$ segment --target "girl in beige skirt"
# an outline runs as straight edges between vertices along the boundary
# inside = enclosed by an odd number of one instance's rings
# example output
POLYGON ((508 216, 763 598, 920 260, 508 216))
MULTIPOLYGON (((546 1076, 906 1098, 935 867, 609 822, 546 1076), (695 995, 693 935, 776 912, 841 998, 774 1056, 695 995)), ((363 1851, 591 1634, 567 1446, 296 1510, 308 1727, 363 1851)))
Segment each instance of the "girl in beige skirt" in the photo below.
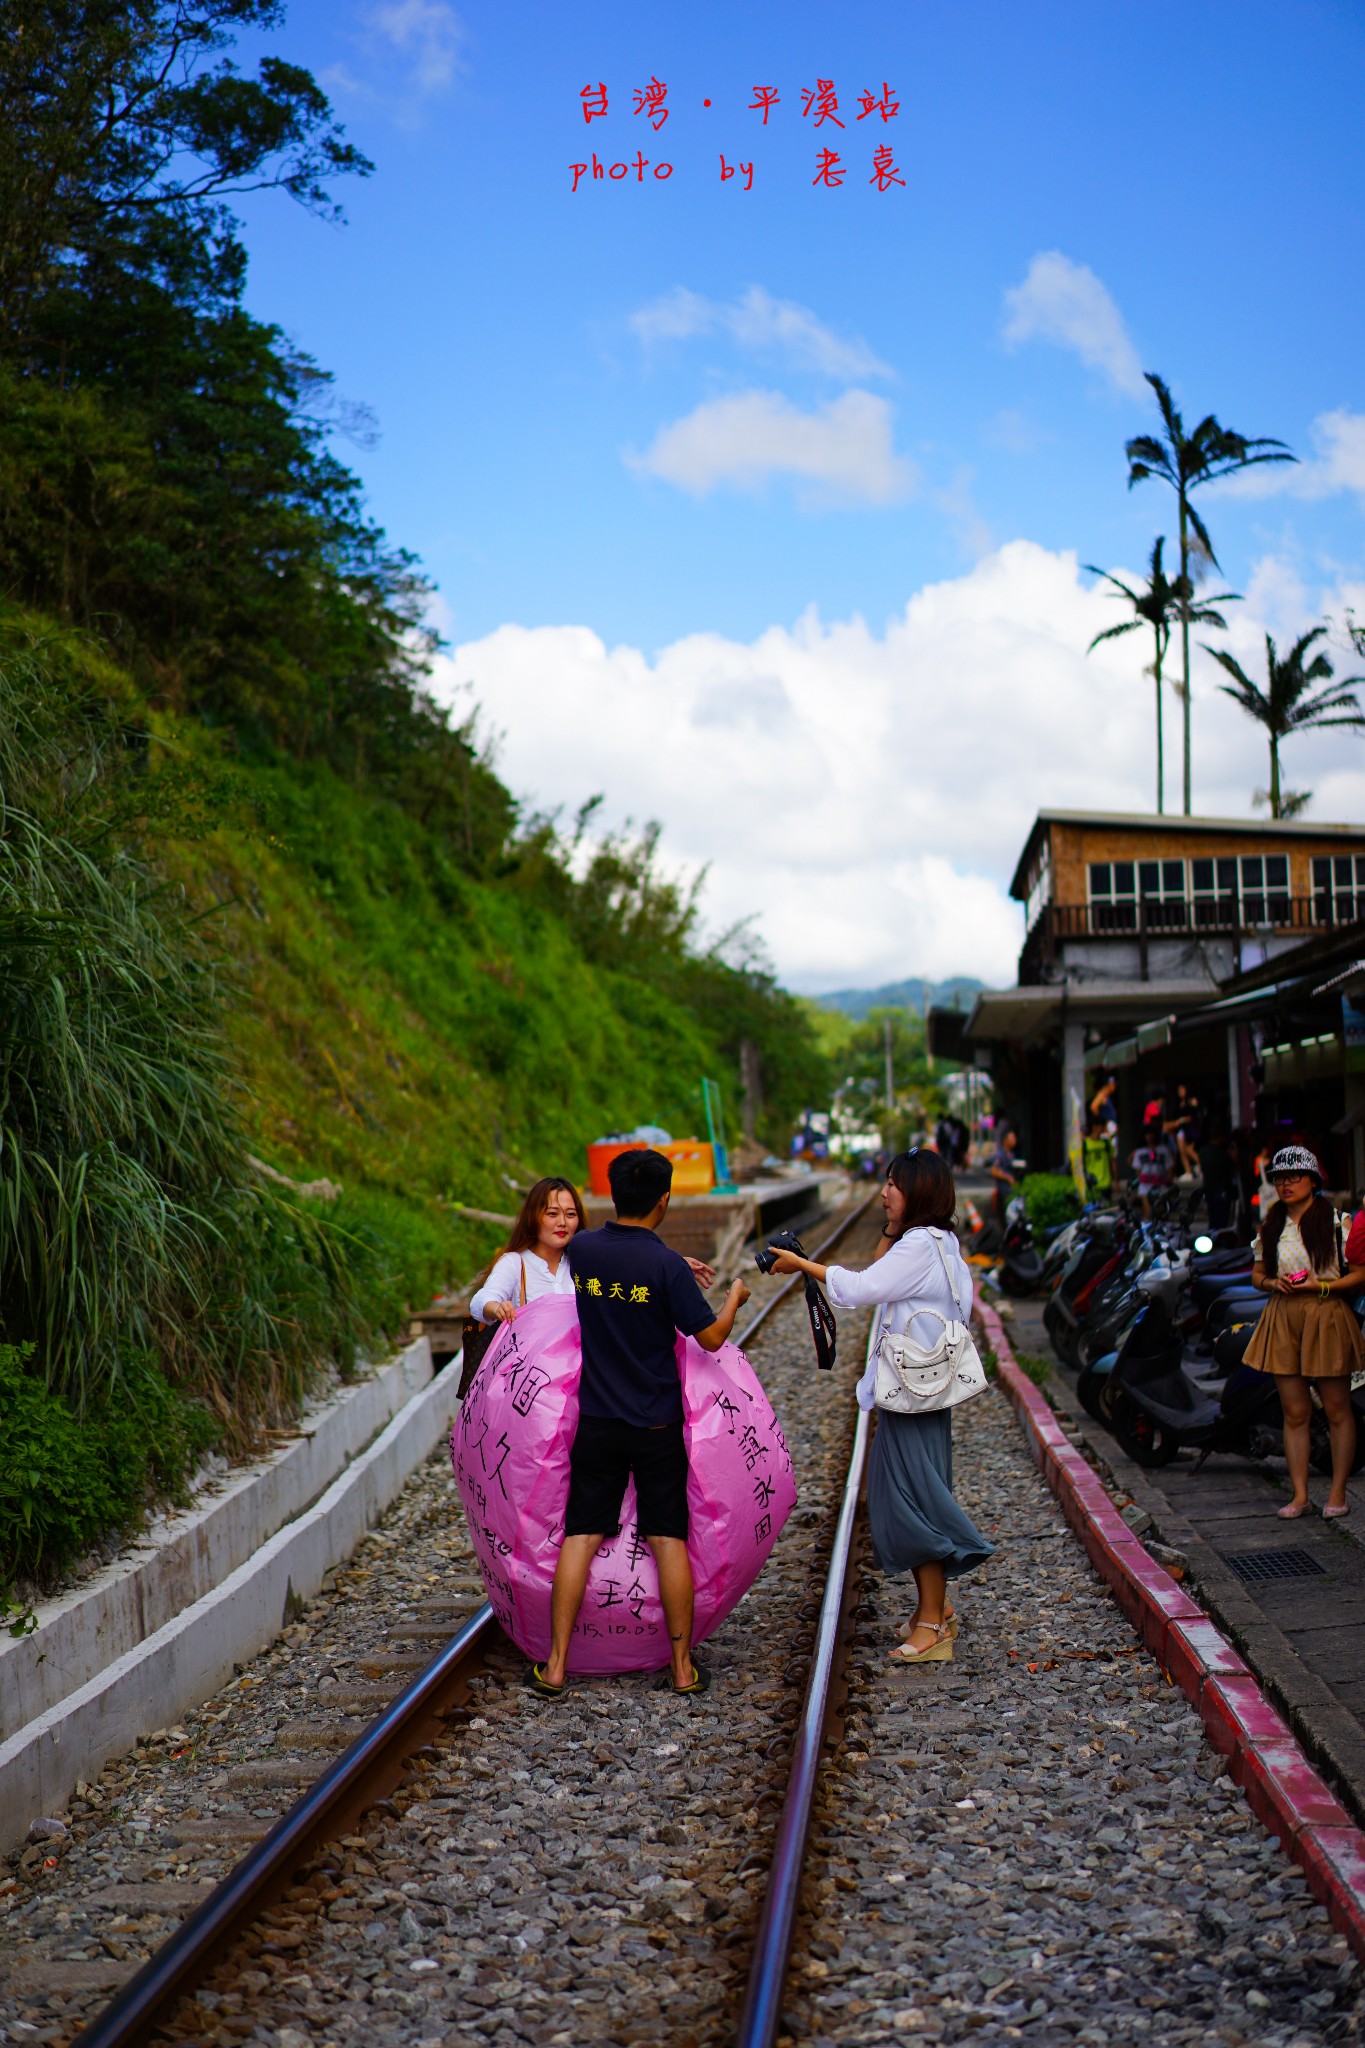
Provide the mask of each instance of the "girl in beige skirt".
POLYGON ((1279 1196, 1262 1217, 1252 1284, 1271 1295, 1246 1351, 1245 1364, 1275 1375, 1284 1418, 1284 1448, 1294 1495, 1290 1503, 1278 1511, 1281 1518, 1294 1520, 1310 1510, 1308 1486, 1312 1382, 1327 1417, 1332 1451, 1332 1481, 1324 1517, 1340 1517, 1350 1512, 1344 1490, 1355 1459, 1356 1431, 1351 1399, 1351 1374, 1365 1368, 1365 1347, 1355 1315, 1344 1298, 1365 1284, 1365 1268, 1346 1267, 1332 1202, 1320 1192, 1325 1175, 1313 1153, 1303 1146, 1288 1146, 1274 1154, 1268 1177, 1279 1196))

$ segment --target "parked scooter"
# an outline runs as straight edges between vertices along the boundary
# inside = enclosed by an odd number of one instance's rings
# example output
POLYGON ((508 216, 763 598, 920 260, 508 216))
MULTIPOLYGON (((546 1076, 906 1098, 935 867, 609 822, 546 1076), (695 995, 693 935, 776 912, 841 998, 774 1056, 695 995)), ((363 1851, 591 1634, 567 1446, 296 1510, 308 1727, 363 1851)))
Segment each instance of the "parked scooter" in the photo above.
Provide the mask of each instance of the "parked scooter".
POLYGON ((1077 1366, 1080 1335, 1098 1291, 1123 1267, 1128 1247, 1128 1223, 1122 1212, 1096 1212, 1085 1235, 1079 1235, 1044 1309, 1044 1325, 1059 1361, 1073 1369, 1077 1366))
POLYGON ((1038 1290, 1043 1281, 1044 1259, 1037 1246, 1023 1197, 1016 1196, 1007 1204, 1005 1224, 996 1276, 1001 1292, 1012 1297, 1028 1296, 1038 1290))
MULTIPOLYGON (((1254 1324, 1228 1334, 1229 1370, 1220 1391, 1192 1377, 1183 1365, 1183 1344, 1167 1303, 1156 1299, 1142 1309, 1116 1359, 1102 1397, 1102 1411, 1121 1446, 1142 1466, 1159 1467, 1169 1462, 1182 1447, 1199 1451, 1195 1472, 1215 1450, 1260 1459, 1281 1454, 1283 1442, 1283 1415, 1274 1375, 1250 1368, 1231 1356, 1232 1338, 1240 1338, 1243 1353, 1254 1324)), ((1327 1417, 1315 1400, 1310 1432, 1310 1464, 1324 1476, 1333 1469, 1327 1417)), ((1365 1464, 1365 1374, 1351 1393, 1357 1419, 1357 1448, 1353 1471, 1365 1464)))

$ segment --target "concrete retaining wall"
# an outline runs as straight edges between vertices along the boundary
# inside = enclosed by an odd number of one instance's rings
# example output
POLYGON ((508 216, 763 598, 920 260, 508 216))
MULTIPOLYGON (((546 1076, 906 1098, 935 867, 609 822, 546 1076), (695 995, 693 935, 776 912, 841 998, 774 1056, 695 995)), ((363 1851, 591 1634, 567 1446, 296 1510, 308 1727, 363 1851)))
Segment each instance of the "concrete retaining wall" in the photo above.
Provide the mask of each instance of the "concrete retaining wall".
POLYGON ((34 1817, 61 1811, 79 1778, 92 1779, 111 1757, 128 1752, 142 1735, 173 1723, 226 1682, 234 1667, 263 1650, 282 1628, 291 1598, 307 1599, 317 1593, 328 1570, 350 1555, 415 1470, 450 1431, 457 1405, 458 1364, 432 1380, 429 1349, 422 1339, 397 1364, 421 1377, 424 1352, 426 1385, 412 1395, 374 1442, 355 1459, 314 1504, 277 1531, 214 1587, 0 1743, 0 1853, 21 1841, 34 1817))
POLYGON ((38 1630, 18 1640, 0 1636, 0 1740, 4 1740, 96 1676, 222 1582, 274 1534, 315 1502, 352 1460, 433 1377, 430 1347, 423 1338, 368 1378, 347 1388, 299 1424, 299 1436, 269 1457, 230 1475, 217 1493, 200 1508, 162 1519, 142 1542, 76 1590, 37 1607, 38 1630))

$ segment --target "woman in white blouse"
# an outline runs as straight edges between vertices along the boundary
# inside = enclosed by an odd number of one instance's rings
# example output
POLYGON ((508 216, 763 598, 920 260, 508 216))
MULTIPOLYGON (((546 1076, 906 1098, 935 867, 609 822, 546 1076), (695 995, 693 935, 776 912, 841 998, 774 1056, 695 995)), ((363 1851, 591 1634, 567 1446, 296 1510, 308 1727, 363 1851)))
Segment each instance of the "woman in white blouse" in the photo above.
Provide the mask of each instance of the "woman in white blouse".
POLYGON ((573 1294, 572 1276, 562 1254, 575 1231, 586 1226, 586 1214, 576 1188, 566 1179, 550 1176, 537 1181, 526 1194, 508 1243, 470 1303, 470 1316, 485 1322, 514 1319, 520 1305, 549 1294, 573 1294))
MULTIPOLYGON (((868 1468, 869 1521, 876 1561, 890 1577, 912 1571, 919 1598, 901 1644, 890 1653, 905 1663, 951 1660, 957 1620, 946 1600, 946 1582, 983 1563, 994 1551, 952 1496, 951 1409, 916 1415, 879 1410, 868 1468)), ((838 1307, 879 1307, 879 1329, 909 1335, 928 1346, 938 1341, 943 1325, 920 1311, 930 1308, 947 1320, 965 1322, 971 1317, 972 1281, 952 1227, 956 1195, 951 1172, 939 1154, 917 1148, 891 1159, 882 1193, 886 1225, 871 1267, 860 1272, 780 1253, 774 1271, 808 1273, 825 1284, 831 1301, 838 1307)), ((875 1354, 856 1390, 861 1408, 874 1407, 875 1354)))

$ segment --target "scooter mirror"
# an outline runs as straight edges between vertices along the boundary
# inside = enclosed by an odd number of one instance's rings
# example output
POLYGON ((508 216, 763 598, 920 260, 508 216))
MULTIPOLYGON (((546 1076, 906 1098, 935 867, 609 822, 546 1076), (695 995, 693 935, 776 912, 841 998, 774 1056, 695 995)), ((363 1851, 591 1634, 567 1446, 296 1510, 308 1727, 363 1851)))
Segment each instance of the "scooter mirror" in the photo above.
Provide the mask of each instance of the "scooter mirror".
POLYGON ((1193 1248, 1195 1252, 1203 1254, 1212 1251, 1214 1247, 1214 1239, 1206 1233, 1202 1233, 1193 1240, 1193 1248))

